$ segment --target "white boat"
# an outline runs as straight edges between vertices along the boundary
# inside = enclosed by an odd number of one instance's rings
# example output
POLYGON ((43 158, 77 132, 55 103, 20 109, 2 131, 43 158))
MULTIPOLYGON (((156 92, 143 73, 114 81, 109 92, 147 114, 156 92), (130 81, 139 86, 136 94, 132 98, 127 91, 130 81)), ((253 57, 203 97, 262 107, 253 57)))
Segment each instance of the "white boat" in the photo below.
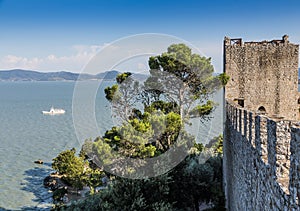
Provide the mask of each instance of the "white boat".
POLYGON ((65 110, 61 109, 56 109, 52 107, 51 107, 50 111, 42 111, 43 114, 48 115, 58 115, 66 113, 65 112, 65 110))

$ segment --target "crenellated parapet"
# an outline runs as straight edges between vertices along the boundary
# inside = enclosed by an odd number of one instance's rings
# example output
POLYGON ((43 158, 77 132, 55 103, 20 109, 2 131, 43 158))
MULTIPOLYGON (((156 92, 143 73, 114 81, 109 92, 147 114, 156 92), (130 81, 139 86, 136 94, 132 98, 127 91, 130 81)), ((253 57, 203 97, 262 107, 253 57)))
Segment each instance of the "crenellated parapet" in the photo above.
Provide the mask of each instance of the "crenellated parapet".
POLYGON ((236 38, 232 39, 228 37, 225 37, 224 42, 224 46, 260 46, 264 45, 264 46, 268 45, 272 46, 276 45, 280 45, 282 46, 286 45, 290 43, 289 40, 289 36, 287 35, 285 35, 281 38, 283 39, 278 39, 269 41, 267 40, 261 41, 257 41, 243 42, 242 38, 236 38))
POLYGON ((297 122, 277 118, 271 118, 256 112, 252 112, 245 109, 238 105, 233 101, 227 99, 225 107, 226 115, 225 114, 224 149, 224 179, 225 193, 227 201, 227 208, 230 210, 279 210, 300 210, 300 129, 297 122))

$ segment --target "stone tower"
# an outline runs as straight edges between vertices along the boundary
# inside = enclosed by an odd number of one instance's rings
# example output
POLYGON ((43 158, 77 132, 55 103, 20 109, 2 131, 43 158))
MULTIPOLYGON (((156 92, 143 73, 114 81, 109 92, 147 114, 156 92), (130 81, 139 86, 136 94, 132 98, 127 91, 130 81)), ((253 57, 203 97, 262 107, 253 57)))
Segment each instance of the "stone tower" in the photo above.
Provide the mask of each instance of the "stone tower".
POLYGON ((298 63, 299 45, 290 43, 286 34, 282 39, 278 40, 255 42, 243 42, 242 39, 231 39, 225 36, 224 45, 224 71, 230 76, 230 80, 226 86, 225 98, 234 101, 247 110, 267 115, 274 118, 282 118, 292 120, 298 119, 299 112, 298 99, 298 63))

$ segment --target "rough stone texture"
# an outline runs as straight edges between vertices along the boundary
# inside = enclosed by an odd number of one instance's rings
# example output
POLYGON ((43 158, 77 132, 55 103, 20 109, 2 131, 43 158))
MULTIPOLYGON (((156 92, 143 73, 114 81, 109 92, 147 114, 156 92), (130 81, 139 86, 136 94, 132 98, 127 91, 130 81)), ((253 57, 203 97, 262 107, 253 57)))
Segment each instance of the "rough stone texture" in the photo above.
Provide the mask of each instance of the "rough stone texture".
POLYGON ((227 203, 228 210, 239 211, 265 210, 276 211, 300 210, 300 135, 300 131, 295 122, 284 120, 275 120, 265 116, 256 115, 236 105, 233 101, 226 100, 226 124, 224 134, 224 144, 223 148, 224 154, 224 187, 227 203))
POLYGON ((284 117, 285 119, 294 120, 299 118, 298 99, 299 99, 298 88, 298 62, 299 46, 288 42, 288 36, 284 35, 282 40, 278 40, 258 42, 247 42, 243 43, 242 39, 232 39, 225 37, 224 44, 224 71, 230 76, 230 80, 226 86, 225 98, 238 102, 248 111, 257 112, 260 107, 264 107, 268 116, 279 117, 284 117))
POLYGON ((242 39, 236 39, 224 38, 224 71, 231 77, 225 89, 226 107, 226 122, 224 134, 224 144, 223 148, 224 154, 224 187, 228 210, 273 210, 300 210, 300 132, 299 123, 292 122, 299 119, 300 94, 298 90, 298 63, 299 45, 290 44, 286 35, 280 40, 257 42, 247 42, 243 43, 242 39))

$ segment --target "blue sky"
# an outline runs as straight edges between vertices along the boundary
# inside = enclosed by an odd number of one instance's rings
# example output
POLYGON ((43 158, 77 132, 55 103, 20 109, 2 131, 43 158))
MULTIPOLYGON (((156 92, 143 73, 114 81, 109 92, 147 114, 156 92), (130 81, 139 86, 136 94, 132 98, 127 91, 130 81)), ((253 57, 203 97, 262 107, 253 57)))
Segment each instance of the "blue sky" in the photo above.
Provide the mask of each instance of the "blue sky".
POLYGON ((211 57, 217 73, 222 71, 222 44, 224 36, 241 37, 245 40, 264 40, 277 39, 287 33, 290 37, 291 42, 300 43, 300 0, 272 0, 232 1, 213 1, 187 0, 183 1, 173 0, 83 0, 0 0, 0 25, 1 29, 0 38, 0 69, 9 69, 18 68, 48 71, 67 70, 79 73, 92 56, 105 45, 117 39, 131 35, 143 33, 162 33, 178 37, 191 43, 207 56, 211 57))

